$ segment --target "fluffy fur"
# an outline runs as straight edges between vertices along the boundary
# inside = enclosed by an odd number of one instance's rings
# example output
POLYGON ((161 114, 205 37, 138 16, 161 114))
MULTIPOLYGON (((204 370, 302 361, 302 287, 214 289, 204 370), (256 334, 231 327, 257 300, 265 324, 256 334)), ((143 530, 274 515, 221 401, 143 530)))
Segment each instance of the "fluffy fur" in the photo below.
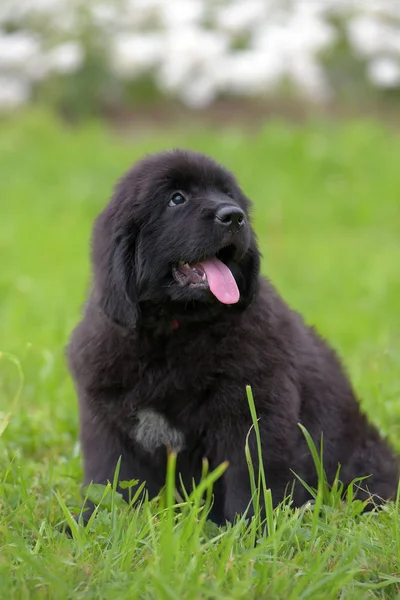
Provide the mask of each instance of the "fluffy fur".
MULTIPOLYGON (((119 181, 111 201, 95 221, 92 246, 93 284, 83 318, 73 333, 68 350, 69 363, 79 397, 81 442, 84 462, 84 484, 112 482, 115 466, 121 455, 120 480, 143 479, 150 497, 156 496, 164 484, 167 448, 179 450, 177 466, 187 490, 199 479, 203 457, 207 457, 211 468, 229 460, 229 468, 215 486, 211 518, 219 524, 246 510, 250 500, 250 484, 243 446, 252 424, 244 386, 252 385, 262 440, 264 467, 275 505, 282 500, 293 482, 292 470, 314 487, 317 482, 311 457, 298 423, 303 423, 317 444, 323 432, 325 469, 331 482, 340 463, 341 479, 346 486, 356 477, 370 476, 357 495, 364 500, 371 492, 378 501, 394 496, 398 480, 398 463, 390 448, 360 411, 355 395, 335 353, 301 317, 287 306, 268 281, 259 275, 260 256, 249 218, 249 203, 232 174, 204 155, 178 150, 144 158, 119 181), (240 301, 233 305, 221 304, 205 285, 185 285, 173 273, 182 260, 192 265, 217 255, 231 270, 240 292, 240 301), (228 227, 222 211, 243 214, 234 227, 228 227)), ((294 485, 293 504, 299 506, 309 498, 301 484, 294 485)), ((248 438, 255 459, 255 433, 248 438)))

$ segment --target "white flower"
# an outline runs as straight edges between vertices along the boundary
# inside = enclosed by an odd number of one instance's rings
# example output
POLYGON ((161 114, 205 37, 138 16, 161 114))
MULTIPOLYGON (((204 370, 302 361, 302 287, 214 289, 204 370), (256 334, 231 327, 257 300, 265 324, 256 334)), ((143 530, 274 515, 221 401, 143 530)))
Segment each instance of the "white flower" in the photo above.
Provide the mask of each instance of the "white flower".
POLYGON ((265 64, 275 65, 276 75, 282 77, 287 76, 300 90, 318 100, 322 100, 329 96, 329 88, 322 69, 318 64, 318 52, 322 49, 331 44, 335 37, 333 29, 313 14, 302 11, 289 15, 280 14, 278 18, 256 32, 253 38, 253 47, 263 55, 265 64))
POLYGON ((203 17, 206 5, 206 0, 125 0, 123 12, 125 16, 125 23, 137 27, 146 26, 153 28, 172 29, 179 35, 178 27, 193 24, 199 24, 203 17))
POLYGON ((22 74, 31 80, 39 80, 44 78, 48 72, 45 59, 36 38, 26 33, 21 32, 0 36, 0 69, 4 72, 15 75, 22 74))
POLYGON ((320 51, 333 45, 337 31, 330 23, 330 17, 335 14, 345 23, 351 52, 368 60, 368 77, 373 85, 387 87, 399 86, 400 50, 400 0, 118 0, 114 2, 107 0, 0 0, 0 72, 10 77, 9 91, 3 94, 5 98, 11 98, 13 89, 26 93, 30 82, 50 77, 54 73, 69 73, 79 68, 84 59, 84 47, 75 41, 88 24, 99 37, 110 57, 110 68, 117 77, 134 79, 144 73, 154 77, 162 91, 174 93, 190 106, 207 106, 220 92, 246 95, 257 94, 275 90, 281 82, 288 80, 302 93, 314 99, 325 100, 330 92, 320 55, 320 51), (2 25, 11 23, 19 28, 18 33, 4 34, 2 25), (48 50, 47 32, 51 32, 52 38, 60 41, 60 45, 48 50), (236 48, 238 40, 246 43, 244 48, 236 48))
POLYGON ((199 24, 204 14, 205 3, 204 0, 172 0, 174 1, 161 2, 159 9, 159 13, 161 24, 168 29, 174 30, 176 35, 180 35, 180 31, 179 28, 182 27, 199 24))
POLYGON ((28 30, 32 27, 40 26, 44 27, 43 31, 50 29, 54 33, 66 33, 73 36, 79 26, 80 14, 78 9, 80 5, 84 4, 84 0, 0 0, 0 24, 10 22, 28 30))
POLYGON ((12 0, 2 0, 0 4, 0 24, 5 23, 11 20, 18 22, 25 17, 28 11, 27 7, 25 6, 25 2, 21 1, 16 2, 12 0))
POLYGON ((36 39, 28 33, 11 33, 13 34, 0 35, 0 68, 9 70, 13 69, 18 70, 25 67, 27 62, 28 61, 39 53, 39 45, 36 39))
POLYGON ((0 7, 0 21, 8 21, 10 20, 19 22, 33 16, 47 17, 50 15, 59 14, 61 11, 70 13, 75 11, 75 4, 74 0, 1 0, 0 7))
POLYGON ((284 64, 279 55, 271 53, 250 50, 238 52, 230 55, 223 62, 218 70, 220 86, 224 91, 239 94, 249 95, 256 94, 275 87, 284 73, 284 64))
POLYGON ((380 87, 391 88, 400 86, 400 69, 399 62, 390 57, 381 57, 373 60, 368 67, 368 77, 374 84, 380 87))
POLYGON ((159 62, 163 54, 164 39, 162 33, 152 33, 142 34, 138 33, 136 34, 125 34, 116 36, 111 51, 111 62, 116 73, 123 77, 132 77, 152 68, 159 62))
POLYGON ((47 63, 49 70, 57 73, 66 74, 74 72, 82 65, 84 58, 84 52, 82 47, 78 42, 70 41, 72 42, 67 42, 55 47, 50 50, 46 57, 47 63))
MULTIPOLYGON (((364 10, 368 10, 372 14, 389 18, 393 17, 396 18, 400 18, 400 3, 396 0, 373 0, 373 2, 368 2, 366 6, 364 6, 364 10)), ((360 5, 356 4, 356 8, 360 9, 360 5)))
POLYGON ((125 15, 121 15, 121 10, 117 3, 106 3, 97 1, 90 6, 91 12, 91 17, 96 25, 105 29, 109 29, 116 25, 120 25, 123 21, 125 15))
POLYGON ((296 85, 297 89, 314 102, 323 102, 328 100, 331 96, 331 92, 329 84, 322 68, 311 56, 304 56, 300 55, 293 59, 290 68, 290 74, 293 81, 296 85))
POLYGON ((325 48, 334 42, 336 35, 333 27, 319 17, 310 12, 302 10, 298 10, 290 14, 285 21, 279 21, 276 26, 281 44, 287 48, 288 53, 292 56, 298 56, 299 53, 312 53, 316 56, 318 52, 325 48))
POLYGON ((268 2, 264 0, 248 0, 244 2, 243 0, 236 1, 223 4, 216 12, 216 16, 215 20, 218 28, 234 33, 240 33, 247 30, 250 30, 261 22, 265 21, 268 16, 268 2))
POLYGON ((348 34, 350 42, 358 54, 362 56, 372 56, 382 52, 387 52, 400 53, 400 26, 395 27, 387 24, 372 16, 364 15, 355 18, 351 20, 347 27, 348 34))
POLYGON ((216 84, 207 76, 203 76, 187 82, 181 87, 178 93, 179 96, 184 103, 190 107, 198 109, 203 108, 210 104, 215 99, 218 90, 216 84))
POLYGON ((0 110, 14 109, 24 104, 29 100, 30 94, 30 90, 28 82, 24 79, 13 77, 0 76, 0 110))
POLYGON ((188 82, 193 82, 199 77, 207 76, 214 63, 223 56, 227 49, 227 40, 225 36, 211 31, 202 30, 195 27, 186 27, 177 35, 175 31, 169 31, 166 35, 163 50, 163 59, 157 77, 159 83, 162 88, 172 91, 178 90, 188 82))

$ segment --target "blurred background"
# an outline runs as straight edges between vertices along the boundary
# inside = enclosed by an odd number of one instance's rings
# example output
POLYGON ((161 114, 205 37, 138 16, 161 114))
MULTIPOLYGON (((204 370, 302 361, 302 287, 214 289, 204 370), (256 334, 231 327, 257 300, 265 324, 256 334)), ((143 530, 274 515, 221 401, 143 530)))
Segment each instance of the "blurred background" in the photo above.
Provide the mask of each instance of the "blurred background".
POLYGON ((0 110, 12 110, 30 103, 48 105, 70 119, 98 115, 139 120, 151 107, 158 119, 181 113, 187 108, 217 114, 218 118, 259 118, 276 106, 297 112, 294 101, 325 107, 349 107, 367 110, 394 111, 399 100, 400 80, 400 3, 395 0, 2 0, 0 7, 0 110))
POLYGON ((400 436, 400 243, 400 1, 389 0, 0 0, 0 353, 0 469, 8 470, 10 515, 18 503, 20 490, 18 464, 24 464, 25 490, 41 489, 34 511, 57 510, 48 500, 50 487, 56 485, 64 497, 79 498, 80 468, 76 398, 64 360, 64 347, 78 319, 90 281, 89 248, 92 222, 111 194, 114 183, 133 162, 148 152, 179 146, 207 153, 233 171, 254 205, 254 222, 263 256, 262 269, 292 306, 320 330, 341 353, 366 411, 399 448, 400 436))

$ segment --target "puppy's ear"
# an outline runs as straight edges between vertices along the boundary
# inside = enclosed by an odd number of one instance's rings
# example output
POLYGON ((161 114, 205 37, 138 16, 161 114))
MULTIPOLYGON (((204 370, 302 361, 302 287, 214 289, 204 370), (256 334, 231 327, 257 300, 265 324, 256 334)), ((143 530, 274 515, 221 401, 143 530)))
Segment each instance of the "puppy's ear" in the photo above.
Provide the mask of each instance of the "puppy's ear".
POLYGON ((92 251, 92 257, 94 269, 94 293, 99 306, 112 321, 125 328, 134 329, 140 316, 140 312, 136 290, 135 263, 135 243, 136 233, 133 226, 129 228, 129 232, 113 231, 113 221, 112 217, 106 209, 96 220, 93 232, 92 251))
POLYGON ((247 253, 241 262, 241 280, 239 284, 240 294, 240 305, 247 308, 252 302, 256 293, 257 293, 259 285, 260 262, 261 256, 257 244, 255 234, 252 234, 251 244, 247 253))

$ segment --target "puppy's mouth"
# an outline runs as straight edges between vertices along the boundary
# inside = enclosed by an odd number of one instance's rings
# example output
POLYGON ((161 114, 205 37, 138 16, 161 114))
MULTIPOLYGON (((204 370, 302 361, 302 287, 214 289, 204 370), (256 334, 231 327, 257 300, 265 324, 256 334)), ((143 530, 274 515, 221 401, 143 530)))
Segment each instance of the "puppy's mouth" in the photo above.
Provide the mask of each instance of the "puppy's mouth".
POLYGON ((180 286, 209 290, 222 304, 234 304, 238 302, 240 298, 240 293, 235 278, 226 263, 233 258, 235 249, 229 246, 222 249, 213 257, 194 263, 190 263, 181 261, 172 267, 172 273, 175 280, 180 286))

